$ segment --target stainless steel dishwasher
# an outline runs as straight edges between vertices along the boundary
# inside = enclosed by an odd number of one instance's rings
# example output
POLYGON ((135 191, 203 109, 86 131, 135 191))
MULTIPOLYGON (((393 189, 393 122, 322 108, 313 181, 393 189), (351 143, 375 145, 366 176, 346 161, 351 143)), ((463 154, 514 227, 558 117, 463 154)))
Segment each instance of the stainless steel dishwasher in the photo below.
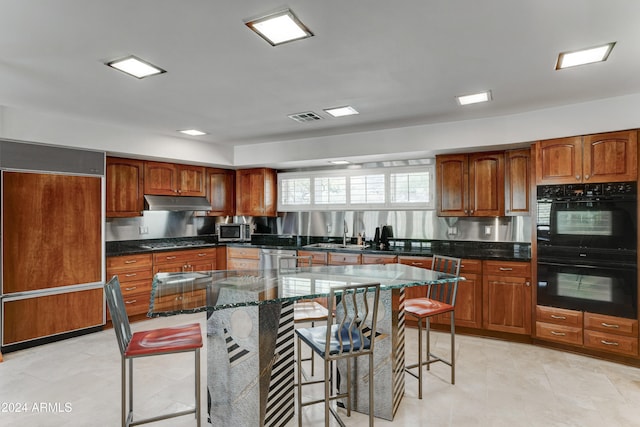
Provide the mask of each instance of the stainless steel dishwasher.
MULTIPOLYGON (((260 249, 259 258, 259 270, 268 269, 279 269, 278 260, 278 256, 297 256, 297 250, 271 249, 260 249)), ((283 266, 289 268, 296 268, 296 259, 291 260, 287 260, 283 266)))

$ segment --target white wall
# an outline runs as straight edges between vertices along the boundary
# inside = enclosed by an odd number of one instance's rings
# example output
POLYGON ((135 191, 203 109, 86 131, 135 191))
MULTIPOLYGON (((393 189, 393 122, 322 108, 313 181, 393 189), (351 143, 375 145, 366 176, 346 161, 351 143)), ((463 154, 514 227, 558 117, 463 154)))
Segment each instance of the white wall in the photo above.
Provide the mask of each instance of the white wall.
POLYGON ((325 165, 328 159, 356 158, 360 161, 396 160, 432 157, 439 152, 463 151, 516 144, 551 138, 634 128, 640 128, 640 115, 638 111, 640 94, 636 94, 494 118, 435 124, 270 143, 240 146, 233 148, 184 138, 147 134, 139 130, 102 123, 91 122, 53 114, 0 106, 0 138, 99 150, 112 154, 144 158, 166 159, 180 162, 234 167, 270 166, 284 168, 310 164, 325 165))

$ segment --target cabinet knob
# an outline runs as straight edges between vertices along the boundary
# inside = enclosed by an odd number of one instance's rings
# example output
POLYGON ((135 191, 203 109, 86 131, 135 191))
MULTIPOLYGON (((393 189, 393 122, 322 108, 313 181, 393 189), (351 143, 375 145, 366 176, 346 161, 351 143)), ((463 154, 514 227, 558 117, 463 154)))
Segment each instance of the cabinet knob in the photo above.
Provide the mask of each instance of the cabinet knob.
POLYGON ((529 281, 526 281, 525 284, 525 286, 530 287, 531 285, 529 281))
POLYGON ((591 175, 585 175, 584 179, 587 180, 589 180, 590 176, 591 175))
POLYGON ((576 175, 576 180, 580 180, 580 175, 576 175))

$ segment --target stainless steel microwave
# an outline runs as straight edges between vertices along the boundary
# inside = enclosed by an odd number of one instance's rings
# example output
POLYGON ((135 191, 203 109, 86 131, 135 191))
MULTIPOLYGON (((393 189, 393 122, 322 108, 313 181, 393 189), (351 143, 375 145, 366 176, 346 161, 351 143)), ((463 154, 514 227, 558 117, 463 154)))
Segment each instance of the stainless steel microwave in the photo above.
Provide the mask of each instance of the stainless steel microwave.
POLYGON ((251 239, 251 225, 242 223, 221 223, 216 225, 217 229, 218 241, 221 242, 229 242, 234 241, 249 242, 251 239))

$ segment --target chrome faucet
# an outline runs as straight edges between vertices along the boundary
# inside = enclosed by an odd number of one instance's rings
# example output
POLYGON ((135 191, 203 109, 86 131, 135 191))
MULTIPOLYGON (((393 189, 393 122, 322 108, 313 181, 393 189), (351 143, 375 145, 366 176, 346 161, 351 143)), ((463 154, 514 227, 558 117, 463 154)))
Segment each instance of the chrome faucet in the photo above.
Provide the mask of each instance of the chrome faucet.
POLYGON ((347 222, 345 218, 344 220, 343 237, 343 246, 346 246, 347 242, 346 242, 348 230, 347 222))

